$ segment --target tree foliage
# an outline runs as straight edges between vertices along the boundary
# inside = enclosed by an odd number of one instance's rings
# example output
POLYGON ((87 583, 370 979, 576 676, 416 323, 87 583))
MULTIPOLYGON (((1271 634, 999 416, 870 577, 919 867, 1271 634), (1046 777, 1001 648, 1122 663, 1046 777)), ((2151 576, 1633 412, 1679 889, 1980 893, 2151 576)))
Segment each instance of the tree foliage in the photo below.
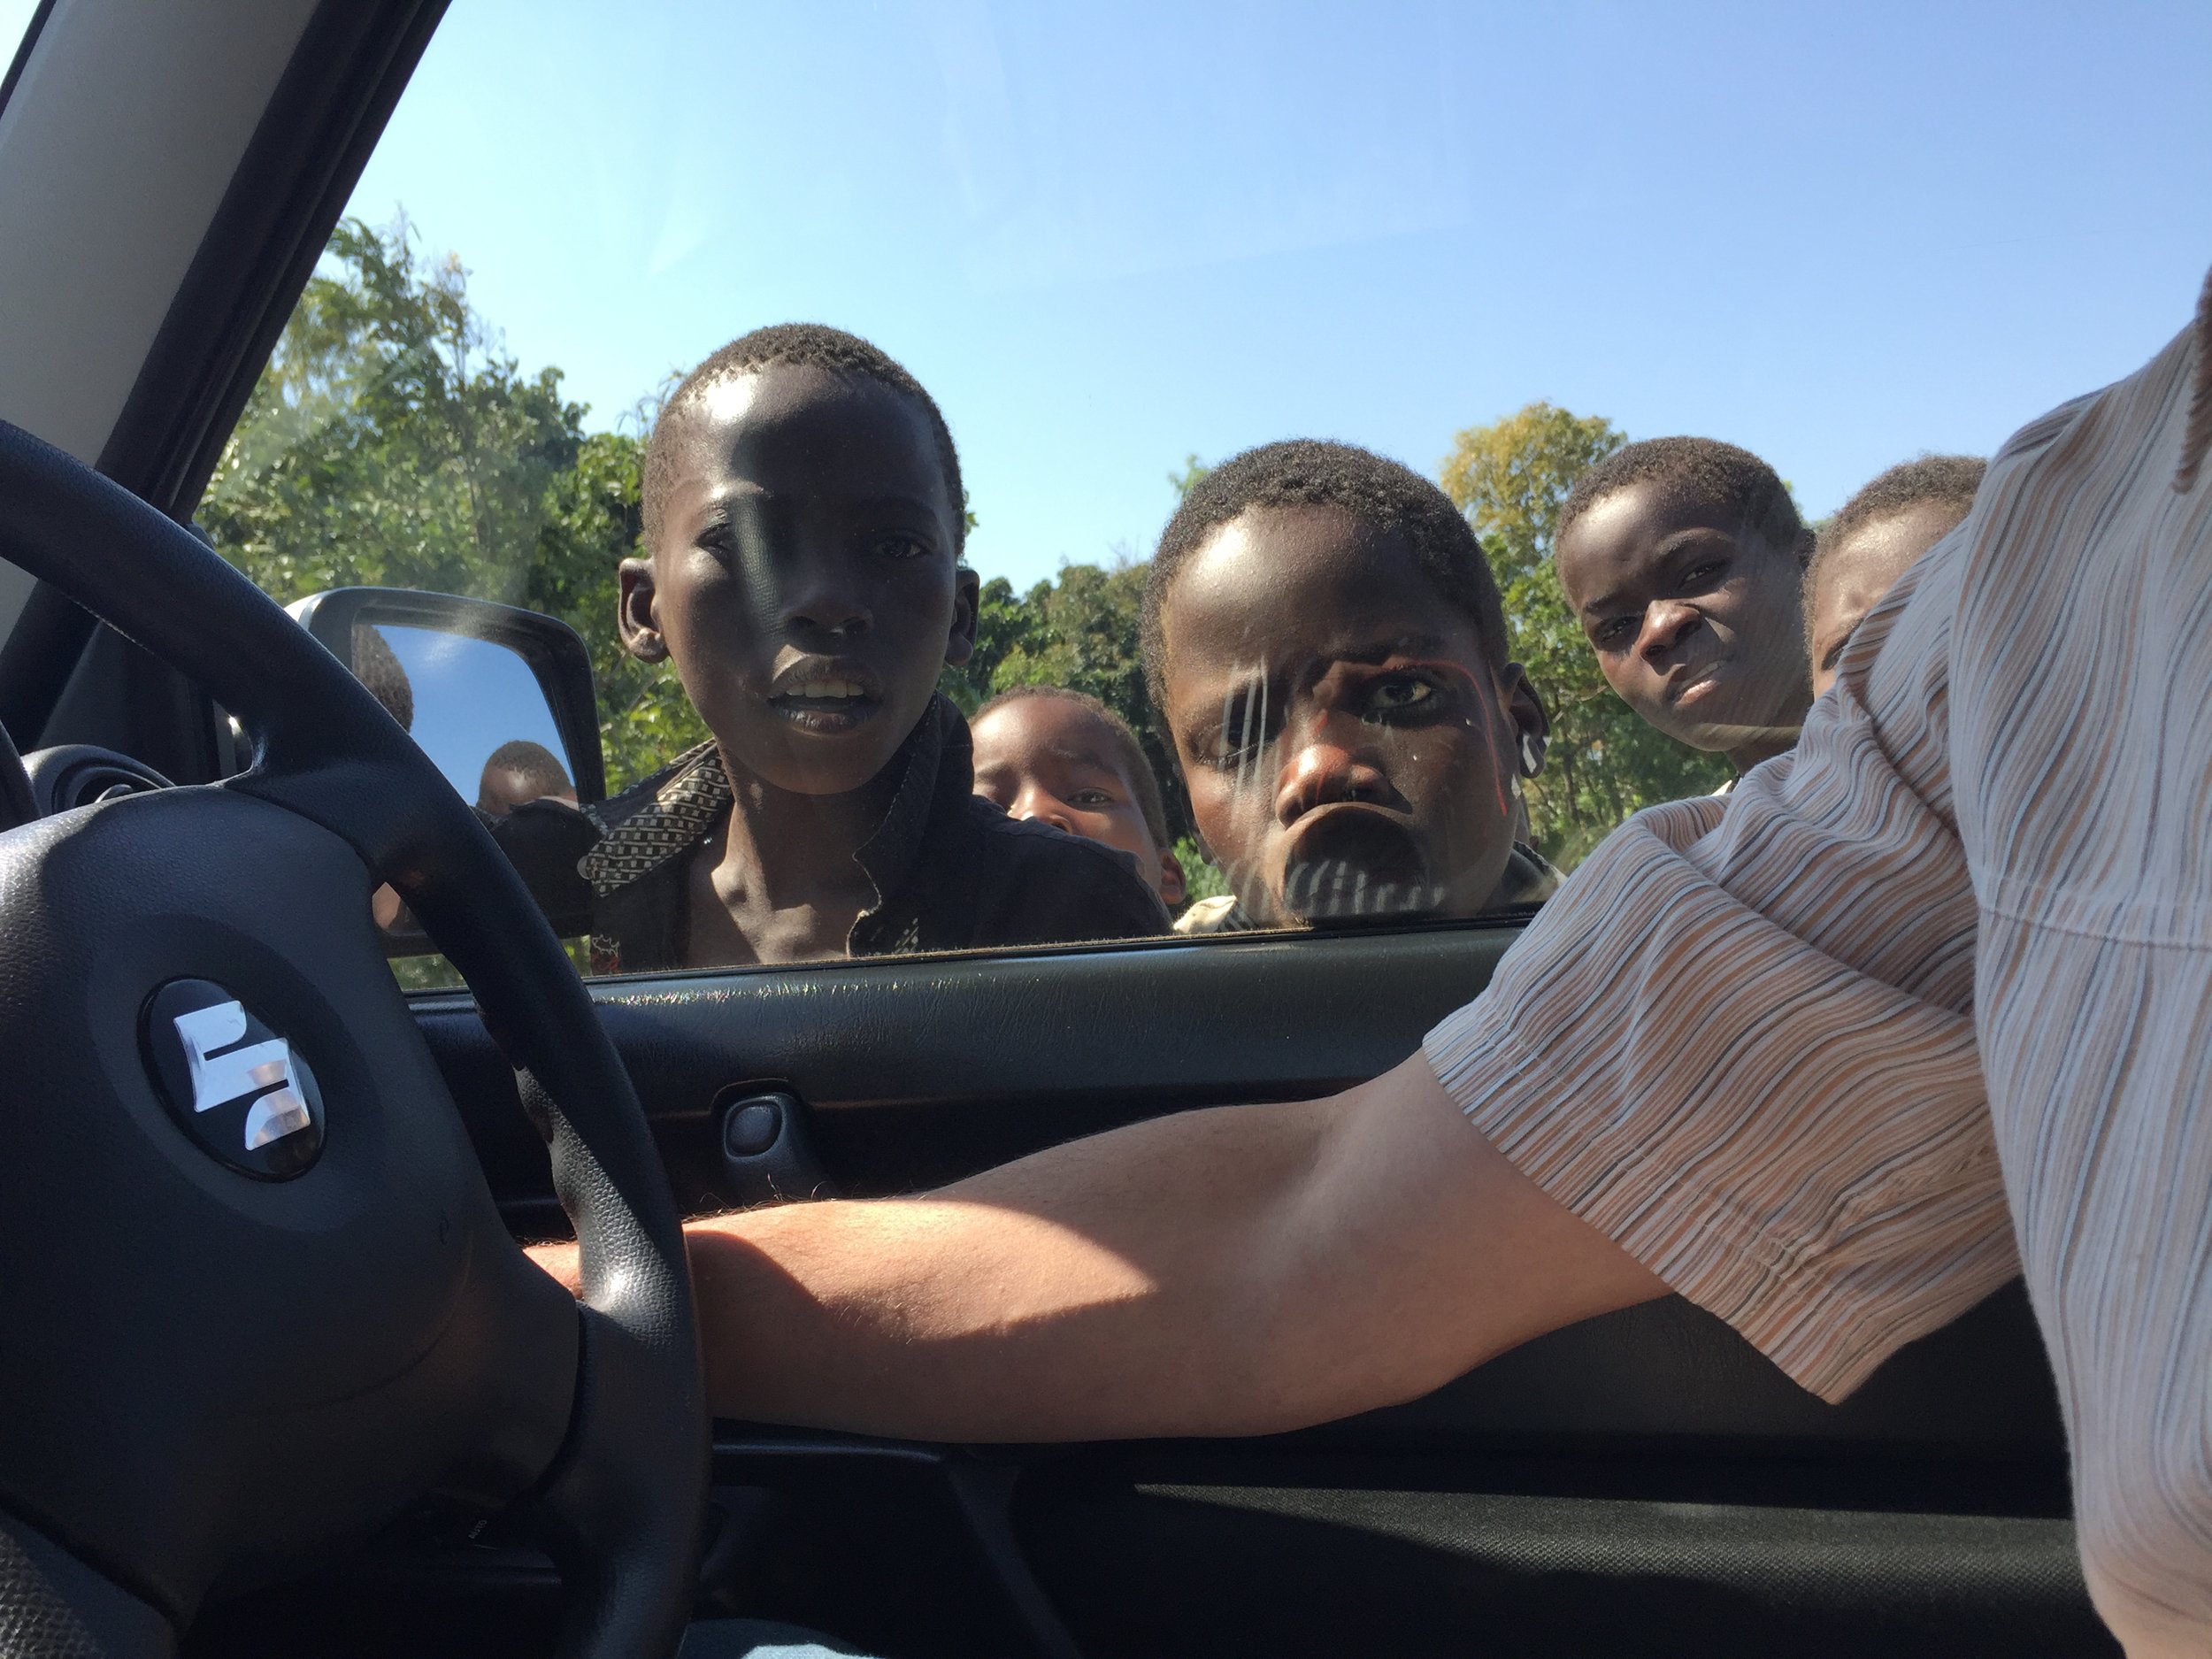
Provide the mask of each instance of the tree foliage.
POLYGON ((1625 435, 1601 417, 1582 417, 1540 401, 1493 424, 1459 432, 1440 467, 1441 487, 1467 516, 1482 541, 1502 595, 1513 652, 1532 678, 1553 718, 1546 770, 1525 787, 1535 844, 1555 862, 1568 868, 1628 814, 1648 804, 1709 791, 1730 775, 1725 761, 1686 748, 1644 724, 1609 688, 1559 585, 1551 556, 1560 509, 1580 473, 1623 445, 1625 435))
POLYGON ((421 260, 405 221, 379 230, 354 219, 337 228, 225 449, 198 517, 220 551, 280 603, 334 586, 372 585, 417 588, 492 599, 556 615, 577 628, 592 651, 611 783, 616 787, 705 734, 671 672, 638 664, 622 650, 615 629, 616 565, 637 542, 641 443, 625 434, 584 432, 585 406, 564 399, 557 367, 526 374, 469 301, 465 271, 456 258, 421 260))

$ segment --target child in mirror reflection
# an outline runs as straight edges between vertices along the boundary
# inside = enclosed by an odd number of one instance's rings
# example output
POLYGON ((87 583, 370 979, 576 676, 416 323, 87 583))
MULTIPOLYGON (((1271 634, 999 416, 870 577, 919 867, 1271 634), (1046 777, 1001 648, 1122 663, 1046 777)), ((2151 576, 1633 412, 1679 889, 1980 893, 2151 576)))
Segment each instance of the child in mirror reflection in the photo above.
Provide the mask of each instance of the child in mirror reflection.
POLYGON ((543 801, 557 802, 573 810, 579 806, 576 788, 561 760, 543 746, 529 740, 517 740, 503 744, 488 757, 481 772, 476 804, 479 811, 495 818, 508 817, 518 807, 543 801))

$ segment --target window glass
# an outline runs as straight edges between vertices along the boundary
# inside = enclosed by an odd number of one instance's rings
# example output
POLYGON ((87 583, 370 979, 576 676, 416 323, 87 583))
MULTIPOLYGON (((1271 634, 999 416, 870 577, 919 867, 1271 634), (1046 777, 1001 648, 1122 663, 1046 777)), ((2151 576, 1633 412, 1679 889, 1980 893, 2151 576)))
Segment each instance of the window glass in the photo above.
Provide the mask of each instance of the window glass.
MULTIPOLYGON (((417 734, 590 939, 603 972, 1081 940, 1452 921, 1537 903, 1630 811, 1717 788, 1788 747, 1865 605, 1965 511, 1984 457, 2024 419, 2145 357, 2200 273, 2212 120, 2191 76, 2212 40, 2212 13, 1932 17, 1709 6, 1009 6, 979 1, 607 8, 457 0, 406 94, 227 449, 199 517, 222 550, 285 602, 358 584, 476 595, 565 619, 590 649, 608 798, 580 798, 547 721, 413 703, 417 734)), ((403 671, 433 645, 382 629, 403 671)))

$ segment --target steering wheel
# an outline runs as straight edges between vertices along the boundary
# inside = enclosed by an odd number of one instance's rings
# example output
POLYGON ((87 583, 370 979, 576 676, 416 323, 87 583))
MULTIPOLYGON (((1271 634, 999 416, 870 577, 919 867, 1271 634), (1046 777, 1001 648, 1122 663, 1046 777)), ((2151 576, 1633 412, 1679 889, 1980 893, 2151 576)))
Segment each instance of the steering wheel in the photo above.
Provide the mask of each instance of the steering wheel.
MULTIPOLYGON (((0 421, 0 551, 207 688, 250 734, 257 763, 225 783, 113 799, 0 833, 0 1051, 10 1056, 0 1148, 0 1655, 169 1653, 211 1586, 269 1579, 316 1551, 368 1533, 430 1495, 517 1513, 557 1561, 569 1593, 560 1652, 585 1659, 672 1654, 689 1605, 710 1445, 680 1225, 639 1102, 572 965, 511 866, 431 762, 334 657, 191 534, 63 453, 0 421), (468 983, 549 1136, 556 1186, 581 1244, 580 1300, 532 1265, 503 1227, 458 1116, 377 944, 369 913, 375 879, 390 880, 468 983)), ((22 764, 1 733, 0 775, 19 780, 22 764)), ((20 817, 27 795, 0 783, 0 811, 20 817)))

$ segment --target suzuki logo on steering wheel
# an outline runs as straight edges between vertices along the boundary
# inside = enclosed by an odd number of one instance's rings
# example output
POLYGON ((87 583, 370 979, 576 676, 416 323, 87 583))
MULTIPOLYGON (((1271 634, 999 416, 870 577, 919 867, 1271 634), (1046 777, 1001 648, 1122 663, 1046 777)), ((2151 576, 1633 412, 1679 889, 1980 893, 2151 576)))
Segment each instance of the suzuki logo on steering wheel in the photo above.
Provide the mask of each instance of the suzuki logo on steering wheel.
POLYGON ((253 1096, 243 1126, 243 1148, 249 1152, 311 1125, 311 1116, 298 1089, 289 1045, 281 1039, 248 1042, 248 1017, 241 1002, 229 1001, 174 1017, 173 1024, 184 1047, 192 1082, 194 1111, 200 1114, 246 1096, 253 1096))
POLYGON ((299 1175, 316 1159, 322 1140, 322 1105, 312 1073, 288 1041, 254 1016, 239 999, 211 981, 182 979, 162 986, 146 1004, 141 1035, 151 1069, 172 1115, 203 1149, 243 1172, 268 1179, 299 1175))

